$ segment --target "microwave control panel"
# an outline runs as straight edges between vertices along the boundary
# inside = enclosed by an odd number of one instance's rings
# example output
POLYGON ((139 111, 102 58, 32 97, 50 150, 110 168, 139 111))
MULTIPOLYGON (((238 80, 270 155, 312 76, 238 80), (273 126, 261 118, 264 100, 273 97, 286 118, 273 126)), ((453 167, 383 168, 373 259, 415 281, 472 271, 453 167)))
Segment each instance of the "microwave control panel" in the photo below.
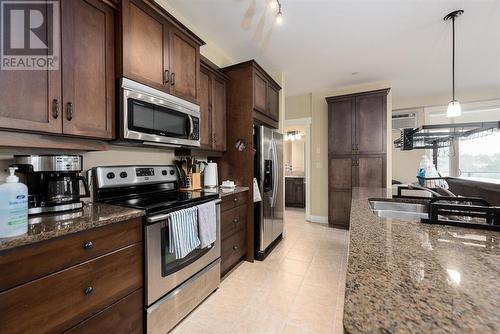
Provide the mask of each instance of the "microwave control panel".
POLYGON ((190 139, 195 140, 199 140, 200 138, 199 122, 199 118, 193 117, 193 131, 190 139))

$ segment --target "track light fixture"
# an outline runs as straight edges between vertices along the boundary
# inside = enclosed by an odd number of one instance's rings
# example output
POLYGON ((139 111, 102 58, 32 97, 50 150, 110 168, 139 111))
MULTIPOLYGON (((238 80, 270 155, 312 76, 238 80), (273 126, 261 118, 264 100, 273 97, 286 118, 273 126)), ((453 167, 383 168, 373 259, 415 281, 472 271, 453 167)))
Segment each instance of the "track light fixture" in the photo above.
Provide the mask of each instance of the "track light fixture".
POLYGON ((283 21, 282 6, 280 1, 278 0, 271 0, 270 4, 270 8, 274 11, 277 11, 276 16, 276 23, 280 25, 283 21))

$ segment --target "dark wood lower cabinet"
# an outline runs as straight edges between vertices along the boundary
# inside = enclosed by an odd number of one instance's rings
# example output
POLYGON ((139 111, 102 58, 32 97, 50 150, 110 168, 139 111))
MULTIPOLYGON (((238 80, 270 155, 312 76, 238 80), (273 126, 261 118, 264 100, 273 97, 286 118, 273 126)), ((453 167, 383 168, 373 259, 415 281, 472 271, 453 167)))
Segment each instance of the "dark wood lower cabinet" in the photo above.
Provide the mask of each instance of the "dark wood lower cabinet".
POLYGON ((3 290, 0 294, 0 334, 18 333, 61 333, 71 329, 70 333, 138 333, 142 332, 143 314, 143 257, 142 228, 141 219, 136 219, 93 229, 29 245, 0 252, 0 261, 1 283, 3 290), (2 275, 16 270, 16 275, 2 275), (83 247, 89 242, 93 242, 91 247, 83 247))
POLYGON ((305 178, 289 177, 285 177, 285 206, 301 208, 305 208, 305 178))
POLYGON ((248 222, 247 218, 248 208, 247 204, 248 190, 247 191, 228 196, 222 198, 221 211, 221 275, 224 275, 241 261, 245 256, 247 252, 247 228, 248 222))
POLYGON ((98 313, 65 332, 65 334, 109 333, 118 334, 138 334, 143 333, 143 289, 139 289, 98 313))
POLYGON ((349 226, 350 217, 351 201, 352 193, 350 189, 345 191, 329 191, 329 222, 330 226, 338 228, 347 229, 349 226))

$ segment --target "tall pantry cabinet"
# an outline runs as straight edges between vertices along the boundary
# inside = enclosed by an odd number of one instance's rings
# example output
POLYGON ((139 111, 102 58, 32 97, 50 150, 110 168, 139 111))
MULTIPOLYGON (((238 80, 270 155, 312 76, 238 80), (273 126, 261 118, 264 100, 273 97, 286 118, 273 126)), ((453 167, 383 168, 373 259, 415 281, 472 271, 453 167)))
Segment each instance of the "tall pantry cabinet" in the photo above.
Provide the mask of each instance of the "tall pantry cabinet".
POLYGON ((328 104, 328 153, 329 157, 328 170, 329 177, 328 186, 329 216, 329 226, 347 229, 349 225, 352 187, 385 187, 386 183, 387 143, 387 96, 389 89, 380 90, 325 98, 328 104))

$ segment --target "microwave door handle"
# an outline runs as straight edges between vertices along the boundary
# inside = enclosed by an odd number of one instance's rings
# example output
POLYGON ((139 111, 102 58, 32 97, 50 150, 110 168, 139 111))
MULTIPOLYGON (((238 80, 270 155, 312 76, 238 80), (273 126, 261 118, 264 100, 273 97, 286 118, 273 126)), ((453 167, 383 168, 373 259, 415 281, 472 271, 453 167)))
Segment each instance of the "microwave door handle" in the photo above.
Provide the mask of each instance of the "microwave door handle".
POLYGON ((188 138, 191 138, 192 135, 194 130, 194 126, 192 116, 188 115, 189 121, 189 126, 190 124, 188 138))

